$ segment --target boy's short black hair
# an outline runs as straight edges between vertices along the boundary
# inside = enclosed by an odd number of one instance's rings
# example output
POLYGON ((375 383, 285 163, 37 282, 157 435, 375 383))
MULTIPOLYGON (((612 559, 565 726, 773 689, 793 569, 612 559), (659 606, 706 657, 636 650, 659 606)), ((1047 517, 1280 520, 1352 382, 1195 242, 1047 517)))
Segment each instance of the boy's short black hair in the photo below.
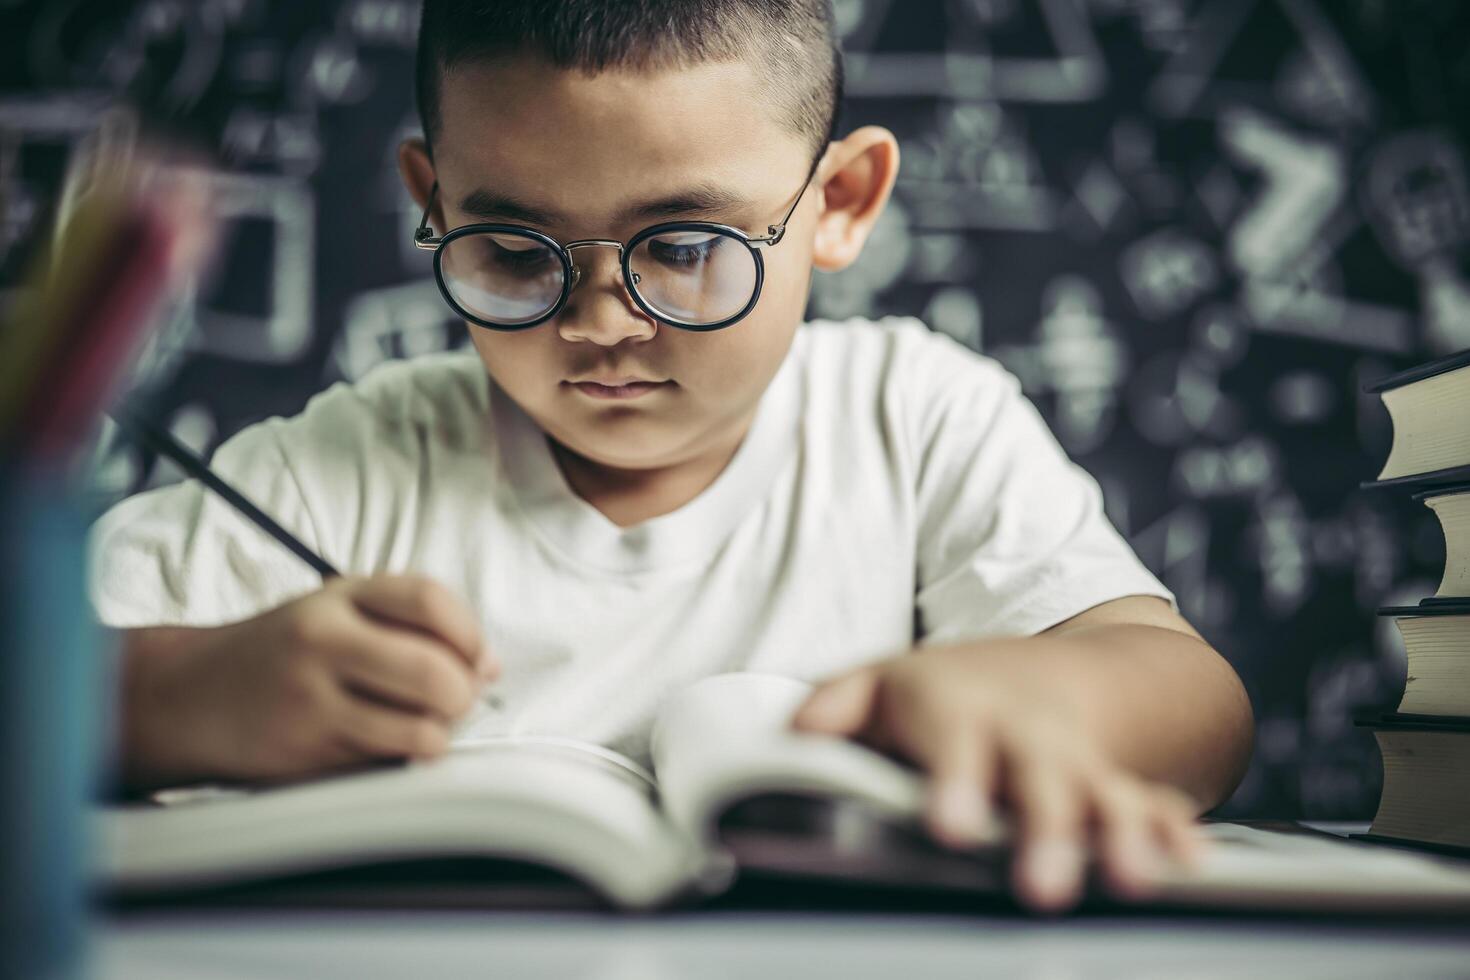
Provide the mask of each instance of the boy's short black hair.
POLYGON ((462 63, 518 52, 535 52, 556 66, 594 72, 615 68, 685 67, 701 63, 750 59, 765 79, 770 98, 789 127, 809 141, 814 152, 819 154, 835 131, 842 90, 842 64, 830 0, 423 0, 416 64, 416 97, 426 139, 431 147, 440 129, 439 95, 441 75, 462 63))

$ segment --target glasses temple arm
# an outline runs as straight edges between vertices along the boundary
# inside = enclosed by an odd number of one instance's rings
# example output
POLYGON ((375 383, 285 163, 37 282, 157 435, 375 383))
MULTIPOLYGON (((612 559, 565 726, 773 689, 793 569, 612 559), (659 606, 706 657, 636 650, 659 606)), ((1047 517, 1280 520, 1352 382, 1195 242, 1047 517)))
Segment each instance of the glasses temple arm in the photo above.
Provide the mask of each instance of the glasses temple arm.
POLYGON ((429 217, 435 202, 437 194, 437 181, 435 181, 431 188, 420 223, 414 234, 414 242, 417 247, 425 249, 433 249, 439 244, 439 240, 434 236, 433 231, 429 224, 429 217))
POLYGON ((806 180, 790 207, 779 223, 768 226, 768 233, 766 237, 751 240, 773 246, 780 242, 785 233, 786 226, 803 198, 806 191, 810 186, 823 156, 819 155, 814 161, 807 175, 806 180))

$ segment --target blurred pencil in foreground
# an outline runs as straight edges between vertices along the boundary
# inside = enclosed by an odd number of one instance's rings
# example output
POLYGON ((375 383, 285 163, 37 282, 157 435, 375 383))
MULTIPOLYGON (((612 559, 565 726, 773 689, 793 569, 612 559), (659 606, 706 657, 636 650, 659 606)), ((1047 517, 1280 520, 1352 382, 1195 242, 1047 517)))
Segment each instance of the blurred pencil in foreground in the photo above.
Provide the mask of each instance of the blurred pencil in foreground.
POLYGON ((140 350, 149 327, 168 295, 203 264, 213 235, 203 190, 186 169, 170 168, 166 189, 157 164, 130 152, 124 160, 94 159, 85 189, 76 194, 74 204, 61 215, 53 247, 40 257, 0 333, 0 442, 11 459, 24 465, 60 466, 85 438, 140 350))

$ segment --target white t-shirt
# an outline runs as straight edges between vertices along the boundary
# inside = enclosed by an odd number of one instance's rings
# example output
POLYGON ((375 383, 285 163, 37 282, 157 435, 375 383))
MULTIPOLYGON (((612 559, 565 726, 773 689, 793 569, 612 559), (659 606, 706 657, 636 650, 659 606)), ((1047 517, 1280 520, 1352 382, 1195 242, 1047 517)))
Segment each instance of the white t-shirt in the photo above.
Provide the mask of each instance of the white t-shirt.
MULTIPOLYGON (((554 734, 597 741, 643 759, 653 713, 665 696, 704 675, 750 669, 814 680, 924 643, 1035 633, 1109 599, 1135 594, 1174 598, 1141 563, 1104 516, 1096 481, 1067 458, 1009 372, 912 319, 803 324, 735 456, 710 487, 677 511, 621 529, 570 489, 537 425, 491 381, 474 352, 433 355, 381 366, 355 385, 339 384, 312 399, 300 416, 252 425, 220 446, 212 461, 219 474, 345 573, 416 572, 441 580, 476 609, 504 674, 458 732, 463 738, 502 733, 554 734)), ((92 597, 102 621, 116 626, 217 624, 244 619, 320 586, 316 573, 193 480, 131 497, 104 515, 93 531, 92 597)))

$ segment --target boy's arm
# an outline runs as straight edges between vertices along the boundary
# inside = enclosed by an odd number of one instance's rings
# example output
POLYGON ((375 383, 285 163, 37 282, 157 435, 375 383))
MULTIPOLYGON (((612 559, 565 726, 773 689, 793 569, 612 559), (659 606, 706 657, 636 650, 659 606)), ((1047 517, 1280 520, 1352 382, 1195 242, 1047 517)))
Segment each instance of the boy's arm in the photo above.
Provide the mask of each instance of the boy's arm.
POLYGON ((1228 662, 1161 598, 1134 595, 1104 603, 1042 632, 1040 637, 1056 637, 1071 641, 1046 657, 1056 665, 1055 682, 1074 688, 1073 696, 1082 710, 1090 712, 1087 727, 1110 758, 1145 778, 1169 783, 1187 792, 1204 812, 1223 802, 1243 778, 1252 751, 1254 723, 1252 709, 1240 679, 1228 662))
POLYGON ((1027 902, 1042 909, 1064 907, 1077 899, 1086 849, 1097 850, 1111 886, 1125 893, 1142 893, 1164 855, 1190 860, 1200 846, 1192 826, 1194 816, 1224 799, 1244 772, 1252 740, 1252 715, 1243 688, 1230 666, 1159 598, 1136 596, 1106 602, 1032 637, 991 639, 926 648, 843 675, 818 689, 795 718, 800 728, 853 736, 911 759, 930 771, 932 791, 928 820, 937 838, 961 847, 979 838, 994 799, 1010 809, 1017 833, 1016 889, 1027 902))

